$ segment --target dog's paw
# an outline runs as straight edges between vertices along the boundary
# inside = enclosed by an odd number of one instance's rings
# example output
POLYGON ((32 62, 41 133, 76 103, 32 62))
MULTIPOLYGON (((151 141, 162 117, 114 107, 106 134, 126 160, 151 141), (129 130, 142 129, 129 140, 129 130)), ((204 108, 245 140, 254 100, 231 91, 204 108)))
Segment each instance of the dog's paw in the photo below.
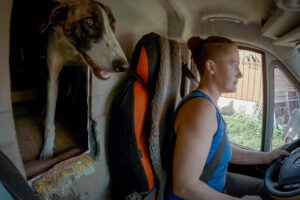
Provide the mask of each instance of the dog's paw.
POLYGON ((50 147, 44 147, 40 154, 39 158, 41 159, 39 160, 45 160, 50 158, 53 157, 53 153, 54 155, 53 150, 53 146, 52 148, 50 147))
POLYGON ((45 128, 44 138, 44 142, 42 150, 39 157, 40 157, 41 160, 45 160, 50 158, 53 157, 54 153, 54 149, 55 143, 54 145, 55 137, 55 126, 53 125, 47 125, 45 128))

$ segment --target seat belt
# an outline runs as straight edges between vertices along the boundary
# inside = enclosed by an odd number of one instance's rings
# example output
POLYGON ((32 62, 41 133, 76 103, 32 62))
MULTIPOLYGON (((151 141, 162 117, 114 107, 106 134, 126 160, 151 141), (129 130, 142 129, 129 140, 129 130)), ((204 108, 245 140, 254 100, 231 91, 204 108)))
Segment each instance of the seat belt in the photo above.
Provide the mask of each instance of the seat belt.
MULTIPOLYGON (((224 132, 222 138, 221 143, 218 149, 211 160, 210 161, 204 168, 201 175, 199 179, 206 183, 207 183, 217 168, 219 164, 220 163, 225 151, 226 143, 226 136, 227 132, 224 132)), ((225 131, 226 129, 226 124, 224 121, 225 127, 225 131)))

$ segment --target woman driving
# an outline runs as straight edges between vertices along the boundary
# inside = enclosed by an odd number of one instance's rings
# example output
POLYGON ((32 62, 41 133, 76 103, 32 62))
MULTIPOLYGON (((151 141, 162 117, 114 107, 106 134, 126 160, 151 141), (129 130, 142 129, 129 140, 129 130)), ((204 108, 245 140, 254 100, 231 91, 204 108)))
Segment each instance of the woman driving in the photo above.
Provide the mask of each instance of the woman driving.
POLYGON ((218 199, 222 200, 231 199, 268 199, 264 186, 263 180, 242 175, 229 173, 227 171, 228 163, 245 165, 266 164, 270 164, 274 159, 289 154, 285 151, 281 150, 276 150, 269 152, 248 151, 231 144, 227 135, 227 131, 226 124, 217 105, 218 99, 223 93, 228 93, 235 92, 238 81, 243 75, 239 68, 239 54, 238 47, 229 39, 217 36, 212 36, 205 39, 198 37, 191 37, 188 41, 188 46, 192 53, 192 58, 197 68, 201 78, 200 82, 197 88, 185 97, 178 106, 174 116, 171 145, 169 145, 170 151, 169 157, 172 159, 168 177, 168 183, 166 195, 166 199, 170 200, 173 199, 218 199), (225 140, 221 158, 211 176, 205 181, 202 177, 205 168, 213 158, 223 140, 225 140))

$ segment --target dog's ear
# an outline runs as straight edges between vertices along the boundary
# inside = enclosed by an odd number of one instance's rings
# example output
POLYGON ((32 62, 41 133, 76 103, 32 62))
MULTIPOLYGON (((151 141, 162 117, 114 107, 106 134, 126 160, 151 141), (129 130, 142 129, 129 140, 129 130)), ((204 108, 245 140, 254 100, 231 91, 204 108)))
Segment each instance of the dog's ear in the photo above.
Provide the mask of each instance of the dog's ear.
POLYGON ((115 22, 116 22, 113 14, 110 8, 107 6, 99 2, 95 2, 107 13, 110 23, 111 28, 112 26, 113 31, 115 31, 115 22))
POLYGON ((43 33, 48 29, 48 27, 52 25, 53 24, 59 24, 67 19, 67 15, 69 8, 67 5, 61 5, 57 7, 51 12, 51 13, 48 19, 43 22, 40 27, 40 32, 43 33))

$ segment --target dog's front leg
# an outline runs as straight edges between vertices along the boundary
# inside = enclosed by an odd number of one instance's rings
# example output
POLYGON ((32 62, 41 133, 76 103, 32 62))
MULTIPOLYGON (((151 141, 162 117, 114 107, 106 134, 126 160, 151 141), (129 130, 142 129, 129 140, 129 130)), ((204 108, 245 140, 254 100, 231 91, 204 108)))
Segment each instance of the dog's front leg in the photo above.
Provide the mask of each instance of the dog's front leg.
POLYGON ((44 141, 43 148, 40 154, 40 159, 46 159, 52 157, 54 153, 55 130, 55 113, 56 107, 58 91, 58 85, 59 75, 61 70, 63 66, 63 59, 58 55, 54 56, 50 56, 47 60, 49 72, 48 82, 47 97, 47 103, 45 123, 44 137, 44 141))

